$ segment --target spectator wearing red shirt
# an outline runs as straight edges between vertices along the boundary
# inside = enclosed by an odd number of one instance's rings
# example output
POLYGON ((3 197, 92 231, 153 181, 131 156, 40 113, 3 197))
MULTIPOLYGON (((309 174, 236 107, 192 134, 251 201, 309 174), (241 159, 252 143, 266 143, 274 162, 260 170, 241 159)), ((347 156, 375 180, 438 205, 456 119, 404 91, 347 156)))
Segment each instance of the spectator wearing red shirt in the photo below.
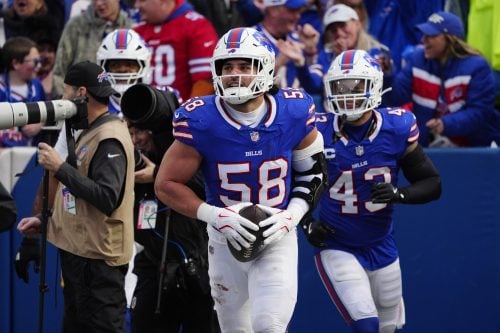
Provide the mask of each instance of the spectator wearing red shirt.
POLYGON ((213 87, 211 81, 210 59, 218 39, 217 34, 212 24, 200 14, 194 11, 192 6, 183 0, 136 0, 135 6, 140 12, 143 23, 134 28, 143 38, 152 51, 152 61, 151 66, 153 71, 151 84, 158 86, 170 86, 178 90, 185 101, 194 96, 213 94, 213 87))

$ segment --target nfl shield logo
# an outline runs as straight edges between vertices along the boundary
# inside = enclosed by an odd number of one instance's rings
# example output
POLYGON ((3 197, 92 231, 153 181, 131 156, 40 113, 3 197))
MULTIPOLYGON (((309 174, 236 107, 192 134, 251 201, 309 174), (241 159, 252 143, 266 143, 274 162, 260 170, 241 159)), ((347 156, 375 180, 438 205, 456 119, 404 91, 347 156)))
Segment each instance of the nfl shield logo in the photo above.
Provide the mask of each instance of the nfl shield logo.
POLYGON ((362 156, 364 154, 364 150, 363 146, 359 146, 355 147, 355 154, 358 156, 362 156))
POLYGON ((255 131, 250 133, 250 137, 253 142, 255 142, 259 141, 260 138, 259 133, 260 132, 255 131))

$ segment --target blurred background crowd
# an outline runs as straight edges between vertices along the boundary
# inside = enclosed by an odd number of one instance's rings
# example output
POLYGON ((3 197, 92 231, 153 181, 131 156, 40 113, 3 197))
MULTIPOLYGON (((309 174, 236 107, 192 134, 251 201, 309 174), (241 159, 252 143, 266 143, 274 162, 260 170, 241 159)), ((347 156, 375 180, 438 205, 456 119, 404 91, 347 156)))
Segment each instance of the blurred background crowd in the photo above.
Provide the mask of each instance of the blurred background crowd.
MULTIPOLYGON (((494 22, 500 7, 495 1, 448 0, 444 1, 344 0, 136 0, 13 0, 2 3, 0 27, 0 36, 2 73, 0 77, 0 101, 23 102, 57 99, 62 96, 63 77, 70 65, 86 60, 95 62, 98 48, 105 37, 116 28, 134 28, 152 51, 150 83, 159 86, 170 86, 178 90, 182 99, 213 93, 209 61, 218 37, 234 27, 251 26, 262 32, 271 42, 277 55, 276 82, 278 86, 303 88, 315 98, 317 110, 324 110, 323 76, 336 55, 345 50, 354 48, 366 50, 379 61, 384 71, 384 88, 389 89, 383 99, 383 106, 403 107, 415 112, 421 133, 420 142, 424 147, 495 146, 500 126, 498 111, 500 91, 500 43, 495 43, 500 28, 494 22), (188 25, 185 17, 197 23, 188 25)), ((35 145, 42 125, 31 125, 1 131, 0 147, 35 145)))

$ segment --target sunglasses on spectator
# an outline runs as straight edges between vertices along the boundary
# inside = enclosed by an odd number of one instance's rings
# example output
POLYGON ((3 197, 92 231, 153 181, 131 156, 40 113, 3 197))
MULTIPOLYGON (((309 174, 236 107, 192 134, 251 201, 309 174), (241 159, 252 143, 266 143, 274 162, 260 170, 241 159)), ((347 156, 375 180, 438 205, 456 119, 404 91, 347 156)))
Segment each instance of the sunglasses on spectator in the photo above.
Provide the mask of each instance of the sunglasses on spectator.
POLYGON ((40 66, 42 62, 41 58, 26 58, 28 59, 24 59, 23 62, 32 62, 35 67, 40 66))

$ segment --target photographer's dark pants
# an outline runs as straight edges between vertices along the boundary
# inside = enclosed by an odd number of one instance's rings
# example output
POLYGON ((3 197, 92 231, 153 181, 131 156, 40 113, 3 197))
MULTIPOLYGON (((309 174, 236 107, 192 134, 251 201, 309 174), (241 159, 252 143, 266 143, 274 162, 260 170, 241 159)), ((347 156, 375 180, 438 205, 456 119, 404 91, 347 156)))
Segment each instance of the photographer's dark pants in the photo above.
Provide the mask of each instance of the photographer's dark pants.
POLYGON ((158 279, 154 277, 142 276, 139 275, 131 307, 131 325, 133 333, 178 333, 181 326, 183 328, 182 333, 210 333, 217 332, 214 328, 217 324, 213 303, 210 293, 204 294, 198 293, 194 294, 180 287, 176 287, 162 293, 161 308, 161 314, 155 314, 155 310, 157 302, 158 288, 158 279))
POLYGON ((108 332, 125 333, 126 298, 124 288, 124 280, 128 265, 113 267, 109 266, 103 260, 90 259, 77 256, 65 251, 60 250, 62 275, 64 284, 64 304, 63 333, 103 333, 108 332))

